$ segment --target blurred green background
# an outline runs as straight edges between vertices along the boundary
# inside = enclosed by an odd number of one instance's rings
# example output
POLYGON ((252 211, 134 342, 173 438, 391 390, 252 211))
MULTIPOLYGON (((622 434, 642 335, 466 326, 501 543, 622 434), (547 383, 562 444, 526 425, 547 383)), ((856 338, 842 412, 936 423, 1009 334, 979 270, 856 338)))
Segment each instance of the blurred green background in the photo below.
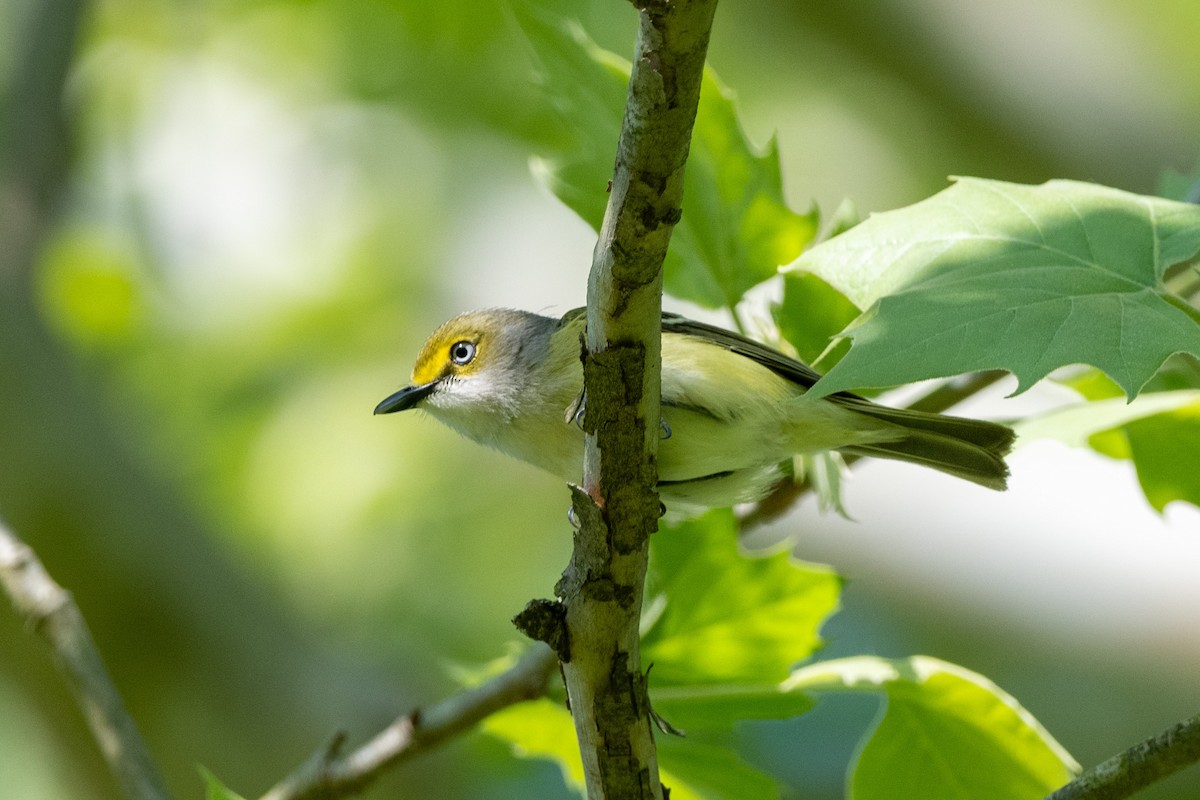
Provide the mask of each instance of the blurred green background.
MULTIPOLYGON (((4 0, 0 19, 0 512, 78 599, 117 682, 178 797, 200 796, 199 763, 249 797, 261 792, 340 728, 359 742, 397 715, 453 692, 452 667, 497 657, 516 636, 508 620, 529 598, 549 595, 569 553, 565 490, 558 481, 468 444, 423 417, 371 418, 373 404, 402 384, 422 339, 441 319, 471 306, 510 305, 556 314, 581 303, 594 236, 531 177, 529 156, 559 135, 544 112, 529 49, 504 2, 136 0, 4 0)), ((1015 2, 727 0, 719 10, 709 60, 737 95, 748 133, 760 142, 777 132, 790 202, 801 211, 815 200, 828 216, 845 197, 865 212, 914 203, 963 173, 1031 183, 1064 176, 1150 193, 1163 170, 1190 171, 1200 153, 1200 85, 1194 67, 1200 8, 1193 0, 1015 2)), ((1191 506, 1152 516, 1127 466, 1046 444, 1016 454, 1012 492, 998 497, 889 464, 865 468, 849 489, 851 524, 802 507, 764 536, 797 536, 797 552, 848 574, 844 612, 829 625, 830 653, 933 654, 986 674, 1023 701, 1086 766, 1198 709, 1200 517, 1191 506)), ((12 613, 0 612, 0 786, 5 797, 91 800, 116 794, 44 647, 12 613)), ((748 726, 739 733, 748 758, 783 779, 788 798, 840 797, 844 765, 876 706, 857 699, 826 703, 794 723, 748 726)), ((552 766, 511 760, 502 746, 475 734, 399 769, 367 797, 559 797, 566 793, 552 766)), ((548 1, 615 53, 631 54, 636 12, 617 0, 548 1)), ((1050 388, 1013 401, 985 397, 971 410, 1010 417, 1063 399, 1050 388)), ((1200 798, 1195 768, 1145 796, 1200 798)))

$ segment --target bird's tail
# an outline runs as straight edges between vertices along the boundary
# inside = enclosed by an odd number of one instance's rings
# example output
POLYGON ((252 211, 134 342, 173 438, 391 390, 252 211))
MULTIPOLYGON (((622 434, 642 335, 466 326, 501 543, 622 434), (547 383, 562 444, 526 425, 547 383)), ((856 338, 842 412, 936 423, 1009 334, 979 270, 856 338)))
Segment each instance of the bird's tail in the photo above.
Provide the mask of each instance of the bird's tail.
POLYGON ((893 441, 842 448, 842 452, 885 459, 897 460, 926 466, 996 490, 1006 489, 1009 471, 1004 459, 1011 450, 1015 436, 1011 428, 997 423, 918 411, 892 408, 865 401, 846 405, 858 412, 905 429, 907 435, 893 441))

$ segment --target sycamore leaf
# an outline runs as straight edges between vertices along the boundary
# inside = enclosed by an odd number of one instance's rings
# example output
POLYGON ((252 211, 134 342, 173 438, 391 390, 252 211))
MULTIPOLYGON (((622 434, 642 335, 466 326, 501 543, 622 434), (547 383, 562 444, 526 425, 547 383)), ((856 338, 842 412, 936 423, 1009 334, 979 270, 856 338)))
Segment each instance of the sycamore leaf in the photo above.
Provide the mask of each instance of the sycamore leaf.
POLYGON ((854 346, 813 390, 822 395, 851 388, 881 387, 984 369, 1005 369, 1016 374, 1021 392, 1059 366, 1082 363, 1104 370, 1132 399, 1170 355, 1181 352, 1200 354, 1200 314, 1163 286, 1165 269, 1194 258, 1200 250, 1200 206, 1136 195, 1090 184, 1059 180, 1035 187, 965 177, 939 194, 907 208, 878 215, 807 252, 786 269, 816 273, 868 312, 846 331, 854 346))
POLYGON ((598 231, 607 204, 608 182, 611 178, 630 72, 628 61, 595 45, 578 23, 561 19, 533 3, 516 2, 512 5, 518 21, 533 49, 544 94, 552 116, 560 124, 549 141, 532 143, 545 149, 533 162, 533 171, 558 198, 598 231))
POLYGON ((483 732, 508 743, 517 757, 550 760, 559 767, 567 785, 582 795, 584 790, 585 779, 572 718, 561 703, 545 698, 540 698, 503 709, 485 718, 480 726, 483 732))
MULTIPOLYGON (((685 177, 682 221, 675 228, 664 269, 665 290, 672 295, 710 308, 733 307, 749 288, 775 275, 778 266, 792 261, 814 237, 817 225, 816 210, 803 215, 791 211, 784 202, 777 149, 773 141, 760 153, 748 142, 739 126, 731 96, 712 71, 706 69, 685 177)), ((535 173, 567 205, 598 231, 603 220, 630 71, 628 62, 594 44, 578 25, 559 21, 530 3, 514 4, 518 20, 535 51, 547 97, 563 127, 551 152, 543 151, 534 164, 535 173)))
POLYGON ((1146 497, 1153 507, 1161 513, 1172 500, 1182 500, 1200 507, 1200 400, 1174 410, 1130 422, 1124 429, 1128 441, 1129 451, 1136 468, 1139 482, 1146 497))
POLYGON ((779 796, 779 787, 774 779, 749 765, 730 747, 705 743, 685 738, 660 736, 657 741, 662 783, 670 790, 670 800, 773 800, 779 796))
POLYGON ((1016 800, 1041 798, 1074 777, 1080 766, 1017 701, 983 676, 936 659, 921 656, 891 660, 874 657, 847 658, 819 663, 797 670, 788 684, 805 691, 856 692, 883 692, 887 705, 873 732, 861 747, 851 772, 848 795, 854 800, 892 800, 899 797, 919 797, 923 800, 1016 800))
POLYGON ((1075 404, 1024 419, 1014 425, 1021 444, 1038 439, 1053 438, 1075 447, 1088 446, 1095 435, 1132 423, 1138 420, 1188 407, 1200 407, 1200 390, 1179 390, 1143 394, 1130 403, 1122 398, 1110 398, 1075 404))
POLYGON ((821 644, 818 627, 837 608, 841 579, 826 567, 798 562, 785 551, 761 558, 738 553, 736 524, 731 510, 715 510, 698 519, 660 530, 651 539, 651 568, 654 579, 648 597, 666 596, 666 605, 644 632, 642 650, 644 663, 653 665, 650 686, 659 688, 713 684, 733 686, 765 686, 785 680, 794 664, 809 657, 821 644))
POLYGON ((1197 386, 1197 365, 1189 360, 1171 362, 1147 386, 1148 390, 1131 402, 1126 402, 1107 378, 1093 371, 1087 371, 1065 382, 1091 401, 1056 410, 1021 421, 1014 426, 1022 442, 1037 438, 1055 438, 1073 446, 1088 446, 1110 457, 1132 460, 1140 485, 1150 505, 1161 513, 1171 501, 1180 500, 1200 506, 1200 390, 1197 386))

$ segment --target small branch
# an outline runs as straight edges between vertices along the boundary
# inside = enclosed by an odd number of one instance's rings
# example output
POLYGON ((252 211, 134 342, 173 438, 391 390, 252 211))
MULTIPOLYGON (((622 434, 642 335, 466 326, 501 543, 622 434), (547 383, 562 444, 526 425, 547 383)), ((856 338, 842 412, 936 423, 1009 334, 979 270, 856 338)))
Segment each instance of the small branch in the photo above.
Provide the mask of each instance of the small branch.
POLYGON ((56 664, 68 683, 99 747, 125 797, 138 800, 163 800, 169 796, 160 776, 104 665, 84 620, 71 595, 52 579, 31 549, 19 539, 0 520, 0 581, 16 609, 51 646, 56 664))
POLYGON ((346 737, 339 734, 292 773, 262 796, 261 800, 330 800, 358 793, 387 769, 470 729, 489 715, 509 706, 544 695, 557 661, 549 648, 537 645, 507 671, 478 686, 451 697, 425 710, 416 710, 399 718, 357 750, 344 756, 339 755, 346 737))
POLYGON ((1119 800, 1130 796, 1142 789, 1200 760, 1200 713, 1142 742, 1088 770, 1047 797, 1047 800, 1119 800))

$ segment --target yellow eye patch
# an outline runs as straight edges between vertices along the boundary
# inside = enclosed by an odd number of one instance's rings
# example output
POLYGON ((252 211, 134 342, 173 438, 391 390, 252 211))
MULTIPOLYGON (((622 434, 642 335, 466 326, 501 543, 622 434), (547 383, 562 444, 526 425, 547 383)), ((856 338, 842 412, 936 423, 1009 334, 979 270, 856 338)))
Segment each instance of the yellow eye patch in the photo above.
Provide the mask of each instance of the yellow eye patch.
POLYGON ((477 328, 462 325, 460 320, 455 319, 445 324, 430 336, 418 357, 412 373, 412 382, 417 385, 422 385, 438 379, 448 373, 469 374, 475 370, 477 352, 485 335, 477 328))

